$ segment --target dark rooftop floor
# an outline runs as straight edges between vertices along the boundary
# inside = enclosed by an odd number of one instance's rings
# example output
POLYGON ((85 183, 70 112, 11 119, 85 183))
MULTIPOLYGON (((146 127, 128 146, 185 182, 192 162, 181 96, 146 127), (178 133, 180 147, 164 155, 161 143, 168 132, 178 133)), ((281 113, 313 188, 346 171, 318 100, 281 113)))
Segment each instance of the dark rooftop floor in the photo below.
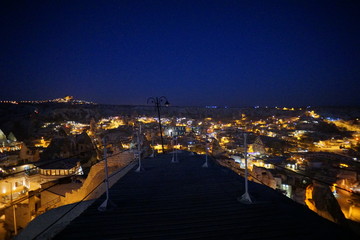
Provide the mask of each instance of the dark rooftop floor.
POLYGON ((320 217, 305 207, 296 203, 270 188, 250 182, 249 191, 256 203, 251 205, 239 203, 236 199, 244 193, 244 179, 228 169, 211 162, 208 169, 201 167, 204 162, 204 156, 191 156, 187 153, 181 153, 179 157, 180 163, 171 163, 171 154, 143 160, 144 172, 138 173, 131 171, 110 189, 110 199, 117 205, 116 209, 100 212, 96 209, 104 201, 105 195, 99 199, 64 230, 57 235, 54 239, 203 239, 324 239, 358 239, 348 231, 320 217))

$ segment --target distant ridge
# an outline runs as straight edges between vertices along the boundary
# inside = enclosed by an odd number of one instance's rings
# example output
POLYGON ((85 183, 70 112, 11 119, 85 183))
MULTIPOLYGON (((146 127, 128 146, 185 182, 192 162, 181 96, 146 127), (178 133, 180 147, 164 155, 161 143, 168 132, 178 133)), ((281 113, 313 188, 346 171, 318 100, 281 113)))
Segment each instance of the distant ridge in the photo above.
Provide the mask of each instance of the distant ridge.
POLYGON ((62 98, 58 98, 50 100, 24 100, 20 101, 8 100, 0 101, 0 103, 8 103, 12 104, 27 103, 35 104, 46 103, 61 103, 80 104, 86 104, 97 105, 97 103, 94 103, 89 101, 74 99, 74 97, 72 96, 66 96, 62 98))

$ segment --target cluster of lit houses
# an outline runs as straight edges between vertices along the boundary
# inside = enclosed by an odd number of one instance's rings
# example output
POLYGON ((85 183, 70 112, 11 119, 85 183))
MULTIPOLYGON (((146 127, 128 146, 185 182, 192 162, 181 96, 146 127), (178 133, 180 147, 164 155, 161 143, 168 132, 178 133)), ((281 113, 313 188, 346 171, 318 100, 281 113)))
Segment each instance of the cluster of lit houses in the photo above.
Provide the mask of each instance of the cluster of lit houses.
MULTIPOLYGON (((165 140, 166 138, 164 149, 172 148, 171 141, 172 137, 177 137, 177 148, 204 153, 204 148, 200 147, 207 140, 213 143, 211 149, 218 149, 229 156, 238 154, 243 152, 243 141, 242 132, 248 132, 250 136, 249 148, 248 151, 250 155, 259 153, 252 149, 253 144, 263 145, 263 151, 259 154, 278 155, 293 152, 306 152, 309 147, 302 142, 303 136, 312 131, 310 126, 318 123, 320 116, 313 111, 307 111, 305 117, 293 117, 281 118, 274 116, 269 117, 265 119, 250 120, 243 113, 240 119, 233 120, 228 122, 216 121, 211 118, 199 119, 177 118, 173 119, 169 118, 162 118, 163 132, 165 140), (290 143, 285 146, 278 146, 285 142, 290 143)), ((118 116, 116 117, 104 118, 96 122, 93 120, 88 124, 69 121, 60 124, 48 123, 44 123, 43 127, 44 131, 44 136, 33 141, 32 147, 26 146, 26 143, 17 142, 15 137, 11 132, 7 137, 0 129, 0 154, 9 153, 13 151, 21 151, 19 158, 30 162, 39 160, 39 154, 50 145, 51 138, 45 134, 49 129, 56 132, 62 131, 69 135, 78 135, 83 133, 84 131, 95 140, 94 129, 97 128, 104 130, 118 129, 123 126, 133 130, 134 126, 141 125, 144 133, 151 143, 151 147, 158 151, 162 151, 158 131, 158 119, 151 117, 140 117, 126 121, 122 118, 118 116)), ((323 150, 339 150, 349 148, 358 141, 358 136, 355 132, 353 139, 340 139, 320 140, 311 144, 312 148, 317 148, 323 150)), ((130 148, 130 140, 128 136, 126 139, 121 139, 123 148, 130 148)), ((292 108, 286 110, 292 111, 292 108)))
MULTIPOLYGON (((247 150, 248 154, 248 166, 252 174, 253 180, 257 180, 273 188, 278 189, 288 196, 293 198, 297 194, 294 186, 304 184, 304 178, 295 178, 296 173, 305 171, 329 167, 330 163, 318 159, 327 158, 336 158, 336 167, 340 169, 339 178, 333 177, 332 182, 352 191, 360 191, 359 176, 347 174, 347 170, 354 170, 351 161, 358 159, 334 154, 325 155, 310 153, 311 150, 338 152, 345 148, 349 148, 359 140, 359 132, 353 132, 353 138, 322 140, 308 144, 304 144, 303 140, 306 134, 313 131, 313 126, 324 120, 313 111, 306 110, 304 115, 281 117, 275 116, 253 119, 243 114, 237 119, 226 121, 216 120, 212 118, 194 119, 184 117, 174 118, 165 117, 160 120, 163 127, 164 151, 175 148, 205 154, 206 150, 205 144, 209 143, 209 151, 215 158, 224 159, 231 165, 241 169, 245 169, 244 152, 244 131, 248 134, 247 150), (279 171, 279 167, 294 171, 294 175, 279 171)), ((0 172, 4 179, 0 180, 0 203, 4 206, 12 199, 23 196, 28 192, 40 188, 43 183, 66 176, 83 175, 83 167, 99 158, 99 154, 92 149, 102 149, 101 136, 106 135, 114 148, 129 149, 136 147, 136 132, 140 129, 149 147, 158 152, 162 152, 162 147, 157 118, 145 116, 135 117, 131 119, 119 116, 114 116, 96 121, 92 119, 89 123, 80 123, 73 121, 68 121, 61 123, 44 123, 40 131, 43 135, 29 143, 19 142, 11 132, 7 137, 0 129, 0 172), (44 164, 44 160, 51 161, 44 164), (75 159, 71 156, 80 156, 75 159)), ((56 101, 72 102, 71 96, 56 101)), ((296 111, 292 108, 283 108, 282 111, 296 111)))

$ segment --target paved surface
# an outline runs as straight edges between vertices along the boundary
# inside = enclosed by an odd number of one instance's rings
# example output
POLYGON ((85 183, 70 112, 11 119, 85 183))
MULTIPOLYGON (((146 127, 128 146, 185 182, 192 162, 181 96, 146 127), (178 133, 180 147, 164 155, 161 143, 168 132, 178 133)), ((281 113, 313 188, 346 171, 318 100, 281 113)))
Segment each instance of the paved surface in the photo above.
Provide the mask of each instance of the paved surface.
POLYGON ((204 162, 204 156, 190 156, 187 152, 179 155, 180 163, 171 163, 171 154, 143 160, 144 172, 138 173, 131 171, 110 189, 110 197, 117 207, 104 213, 96 210, 106 197, 103 196, 59 234, 54 239, 203 239, 329 239, 358 239, 342 228, 318 216, 303 206, 298 204, 267 187, 253 183, 248 187, 255 203, 250 205, 238 202, 237 198, 242 195, 244 186, 244 179, 226 168, 222 167, 211 162, 208 169, 201 167, 204 162))

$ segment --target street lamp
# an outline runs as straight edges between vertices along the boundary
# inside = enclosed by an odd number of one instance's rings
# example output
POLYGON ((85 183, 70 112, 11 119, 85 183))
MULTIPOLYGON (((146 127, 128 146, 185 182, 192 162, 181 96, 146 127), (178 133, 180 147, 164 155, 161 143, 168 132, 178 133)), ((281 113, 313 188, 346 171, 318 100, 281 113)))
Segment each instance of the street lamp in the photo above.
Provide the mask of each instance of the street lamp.
POLYGON ((169 103, 166 97, 162 96, 160 97, 151 97, 147 99, 147 104, 152 103, 150 104, 154 104, 157 110, 159 122, 160 135, 161 139, 162 148, 162 152, 165 153, 164 148, 164 144, 162 132, 161 117, 160 113, 160 109, 161 105, 169 106, 169 103))

